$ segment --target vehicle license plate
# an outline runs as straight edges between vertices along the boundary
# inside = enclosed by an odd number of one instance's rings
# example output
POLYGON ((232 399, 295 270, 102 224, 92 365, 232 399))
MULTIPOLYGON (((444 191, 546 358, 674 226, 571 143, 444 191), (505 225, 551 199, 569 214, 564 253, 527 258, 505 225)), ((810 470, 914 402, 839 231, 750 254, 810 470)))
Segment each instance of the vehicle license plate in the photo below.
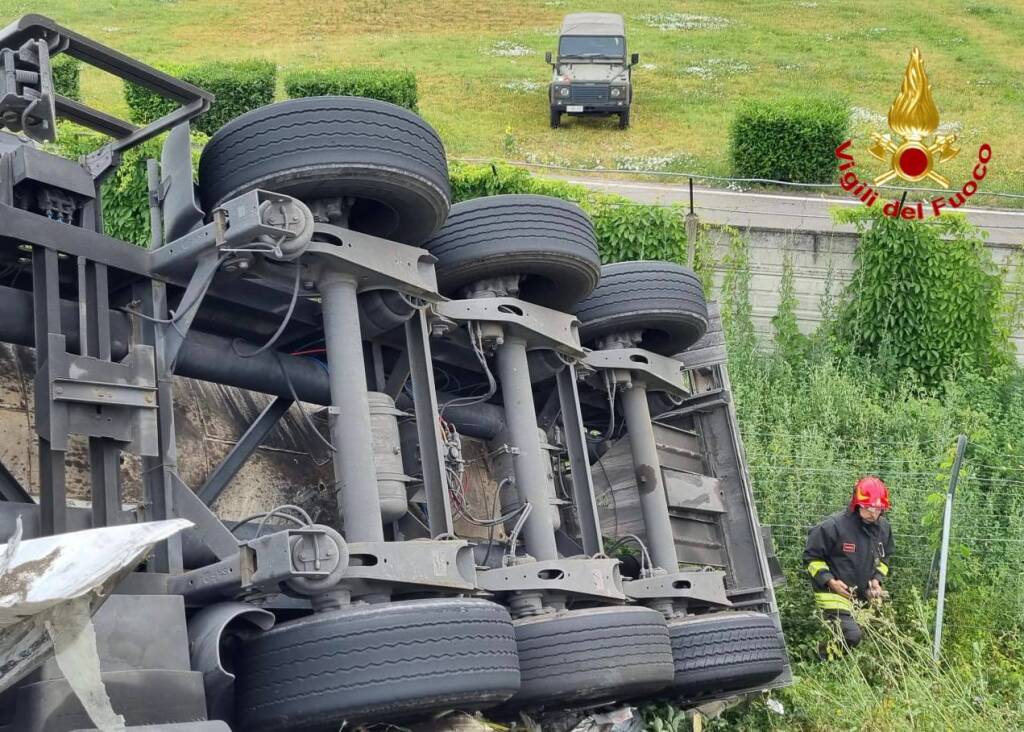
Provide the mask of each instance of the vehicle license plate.
POLYGON ((570 113, 582 113, 584 108, 583 105, 568 105, 566 109, 570 113))

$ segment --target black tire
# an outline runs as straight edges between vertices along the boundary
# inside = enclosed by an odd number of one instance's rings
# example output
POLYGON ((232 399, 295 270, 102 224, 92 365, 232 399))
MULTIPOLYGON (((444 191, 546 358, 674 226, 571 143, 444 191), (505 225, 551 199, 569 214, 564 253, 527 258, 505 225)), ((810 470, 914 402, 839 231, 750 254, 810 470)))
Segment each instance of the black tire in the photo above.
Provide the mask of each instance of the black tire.
POLYGON ((356 606, 281 624, 244 644, 237 660, 236 701, 238 728, 253 732, 336 729, 342 721, 401 719, 447 708, 480 709, 508 699, 520 686, 514 631, 508 611, 495 603, 474 599, 435 599, 356 606))
POLYGON ((753 612, 721 612, 668 623, 675 666, 675 680, 672 687, 672 694, 688 698, 694 698, 755 687, 772 680, 784 671, 787 661, 784 639, 770 616, 753 612))
POLYGON ((229 199, 255 188, 265 188, 308 201, 343 196, 356 198, 349 220, 350 229, 411 244, 420 244, 444 222, 450 203, 450 185, 445 151, 436 132, 416 114, 395 105, 371 99, 354 97, 309 97, 272 104, 241 115, 221 128, 204 148, 198 169, 201 202, 207 212, 229 199))
POLYGON ((585 346, 594 346, 597 340, 605 336, 639 330, 643 335, 639 347, 663 355, 671 355, 681 352, 701 338, 707 330, 708 322, 707 305, 700 280, 692 270, 677 264, 659 261, 640 261, 611 264, 601 268, 601 283, 587 299, 577 306, 576 313, 581 323, 581 340, 585 346))
POLYGON ((666 623, 662 615, 652 609, 634 606, 590 609, 515 620, 522 684, 520 691, 503 709, 540 708, 547 706, 562 708, 574 705, 632 698, 657 691, 673 681, 672 658, 666 623))
POLYGON ((627 109, 619 113, 619 129, 627 129, 630 125, 630 109, 627 109))
POLYGON ((519 294, 520 299, 556 309, 570 308, 593 291, 599 280, 601 268, 595 233, 590 219, 577 205, 560 199, 536 195, 502 195, 474 199, 453 206, 447 221, 437 235, 423 245, 439 260, 436 267, 440 291, 447 296, 458 297, 465 286, 487 278, 523 274, 519 294))
POLYGON ((561 111, 553 107, 550 111, 550 127, 556 129, 560 127, 561 111))

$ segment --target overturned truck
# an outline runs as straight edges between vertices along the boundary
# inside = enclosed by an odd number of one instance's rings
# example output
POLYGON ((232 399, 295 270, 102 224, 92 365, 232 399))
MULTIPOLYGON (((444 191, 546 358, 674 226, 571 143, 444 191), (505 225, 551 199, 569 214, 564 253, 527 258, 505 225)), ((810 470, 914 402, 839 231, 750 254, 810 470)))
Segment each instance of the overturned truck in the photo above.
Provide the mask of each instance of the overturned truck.
MULTIPOLYGON (((211 95, 38 16, 25 16, 0 34, 0 269, 25 273, 0 285, 0 341, 20 350, 32 373, 35 476, 30 486, 0 470, 0 537, 58 535, 85 528, 180 517, 192 527, 159 545, 97 610, 98 670, 112 705, 131 725, 190 731, 334 730, 345 724, 418 720, 446 710, 484 710, 489 718, 508 719, 656 700, 695 705, 787 684, 790 673, 773 590, 771 541, 758 523, 734 415, 719 319, 692 271, 667 262, 600 263, 592 224, 577 205, 541 196, 500 195, 451 205, 446 155, 436 132, 413 112, 371 99, 321 96, 272 104, 228 122, 203 150, 194 187, 188 121, 209 109, 211 95), (288 495, 243 517, 213 510, 245 462, 286 414, 298 416, 329 477, 315 507, 288 495), (175 390, 187 378, 254 395, 262 410, 201 485, 187 485, 178 466, 194 447, 176 435, 175 390), (49 61, 63 52, 178 103, 176 111, 141 128, 54 93, 49 61), (164 133, 161 159, 149 163, 152 239, 146 249, 104 235, 99 186, 128 148, 164 133), (76 162, 45 152, 60 117, 104 133, 111 143, 76 162), (69 501, 69 475, 85 472, 86 501, 69 501), (68 466, 74 444, 87 459, 68 466)), ((0 730, 62 732, 95 726, 58 669, 47 662, 0 696, 0 730)))

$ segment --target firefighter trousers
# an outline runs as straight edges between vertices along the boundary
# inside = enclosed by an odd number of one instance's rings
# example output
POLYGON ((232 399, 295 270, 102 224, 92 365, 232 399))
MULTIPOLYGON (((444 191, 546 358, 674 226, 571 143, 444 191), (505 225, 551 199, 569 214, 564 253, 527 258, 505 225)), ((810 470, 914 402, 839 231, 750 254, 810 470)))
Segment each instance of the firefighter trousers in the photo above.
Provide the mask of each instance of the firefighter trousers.
MULTIPOLYGON (((824 611, 824 616, 827 622, 836 626, 841 634, 847 648, 853 648, 861 642, 862 636, 862 631, 856 620, 850 612, 837 610, 824 611)), ((819 654, 823 659, 827 659, 829 642, 825 641, 819 646, 819 654)))

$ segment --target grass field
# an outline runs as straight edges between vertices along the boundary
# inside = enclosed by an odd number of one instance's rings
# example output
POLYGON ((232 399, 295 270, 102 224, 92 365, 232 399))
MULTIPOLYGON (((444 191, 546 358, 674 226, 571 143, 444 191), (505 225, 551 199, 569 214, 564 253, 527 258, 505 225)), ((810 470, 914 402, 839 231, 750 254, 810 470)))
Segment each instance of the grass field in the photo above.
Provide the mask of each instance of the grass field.
MULTIPOLYGON (((243 3, 213 0, 0 0, 0 22, 26 12, 40 12, 143 60, 154 63, 261 57, 276 61, 283 70, 306 66, 393 65, 415 70, 420 82, 422 114, 441 132, 451 156, 501 158, 576 165, 728 174, 728 127, 737 106, 746 99, 834 92, 844 94, 852 103, 860 160, 868 161, 864 142, 873 129, 886 130, 884 117, 897 90, 911 47, 920 45, 943 124, 960 131, 963 153, 943 170, 953 180, 965 180, 979 144, 989 142, 994 150, 994 166, 982 190, 1024 193, 1024 138, 1018 132, 1024 112, 1024 4, 1017 0, 903 0, 706 0, 702 2, 579 0, 334 0, 249 0, 243 3), (632 129, 619 132, 612 118, 572 120, 560 131, 548 128, 544 51, 554 49, 561 16, 581 9, 625 12, 630 50, 641 53, 632 129)), ((123 111, 119 82, 98 72, 84 78, 86 97, 104 108, 123 111)))

